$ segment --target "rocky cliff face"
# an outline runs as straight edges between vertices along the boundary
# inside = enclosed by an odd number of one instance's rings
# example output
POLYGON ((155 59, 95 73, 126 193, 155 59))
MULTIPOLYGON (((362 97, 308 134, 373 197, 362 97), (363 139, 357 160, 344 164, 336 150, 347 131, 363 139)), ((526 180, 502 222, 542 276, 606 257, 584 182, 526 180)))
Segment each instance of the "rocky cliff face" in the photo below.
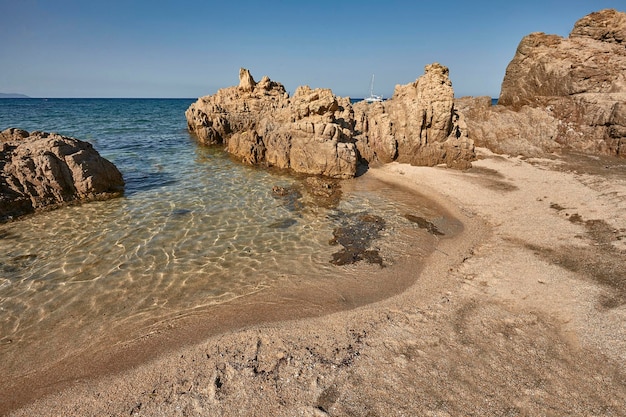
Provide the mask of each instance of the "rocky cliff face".
POLYGON ((619 95, 626 93, 626 14, 610 9, 590 14, 577 21, 568 38, 540 33, 532 33, 521 40, 513 60, 508 65, 498 104, 517 108, 526 104, 542 104, 552 97, 572 97, 583 94, 619 95))
POLYGON ((4 220, 43 209, 70 203, 109 198, 122 195, 124 187, 124 182, 121 174, 113 164, 100 156, 89 143, 52 133, 32 132, 11 128, 0 133, 0 220, 4 220))
MULTIPOLYGON (((471 136, 479 146, 489 146, 511 151, 528 146, 524 154, 566 148, 593 153, 626 156, 626 13, 610 10, 602 10, 580 19, 575 25, 568 38, 540 33, 533 33, 523 38, 512 61, 508 65, 497 106, 492 109, 485 108, 484 103, 475 108, 473 116, 468 113, 467 121, 471 136)), ((458 105, 467 107, 468 102, 458 105)))
POLYGON ((299 87, 290 98, 282 85, 265 77, 257 84, 247 69, 240 69, 239 86, 219 90, 215 95, 201 98, 186 111, 188 127, 204 144, 224 144, 229 152, 247 163, 289 168, 299 173, 314 174, 337 178, 350 178, 355 175, 359 162, 382 163, 396 160, 421 165, 434 165, 443 163, 464 168, 474 156, 472 142, 468 139, 459 116, 453 109, 453 92, 446 67, 435 64, 426 67, 426 73, 412 84, 397 87, 392 100, 371 105, 362 103, 352 106, 348 98, 335 97, 330 89, 312 89, 306 86, 299 87))

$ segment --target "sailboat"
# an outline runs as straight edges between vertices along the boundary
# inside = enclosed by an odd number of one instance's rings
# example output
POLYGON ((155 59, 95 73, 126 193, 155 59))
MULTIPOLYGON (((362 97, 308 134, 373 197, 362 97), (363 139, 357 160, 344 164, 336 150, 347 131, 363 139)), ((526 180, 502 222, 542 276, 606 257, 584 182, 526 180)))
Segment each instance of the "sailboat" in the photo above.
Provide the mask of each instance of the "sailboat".
POLYGON ((364 99, 367 103, 379 102, 383 102, 383 97, 380 95, 376 95, 373 93, 374 85, 374 73, 372 76, 370 91, 370 96, 364 99))

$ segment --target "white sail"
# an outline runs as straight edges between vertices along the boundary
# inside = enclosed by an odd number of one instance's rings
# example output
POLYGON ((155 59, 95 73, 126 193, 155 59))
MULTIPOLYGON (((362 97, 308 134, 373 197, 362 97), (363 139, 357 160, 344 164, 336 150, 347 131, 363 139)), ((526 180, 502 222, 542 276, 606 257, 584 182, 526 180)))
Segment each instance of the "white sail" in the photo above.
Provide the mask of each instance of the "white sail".
POLYGON ((374 75, 373 73, 372 77, 370 89, 370 96, 363 100, 369 103, 376 102, 382 102, 384 98, 380 95, 375 95, 373 91, 374 91, 374 75))

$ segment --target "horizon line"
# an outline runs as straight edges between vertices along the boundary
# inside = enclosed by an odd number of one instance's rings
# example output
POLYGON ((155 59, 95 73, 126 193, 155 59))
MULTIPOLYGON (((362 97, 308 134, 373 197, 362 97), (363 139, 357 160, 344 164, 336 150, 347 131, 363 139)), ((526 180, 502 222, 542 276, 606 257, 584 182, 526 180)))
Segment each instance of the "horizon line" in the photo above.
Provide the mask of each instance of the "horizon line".
MULTIPOLYGON (((17 97, 4 97, 0 95, 0 100, 7 99, 35 99, 39 100, 56 99, 135 99, 148 100, 153 99, 157 100, 162 99, 197 99, 205 96, 189 97, 95 97, 97 96, 89 97, 54 96, 34 97, 24 95, 17 97)), ((459 98, 468 97, 482 97, 487 96, 493 99, 498 99, 498 96, 494 96, 487 94, 482 95, 472 95, 456 96, 455 94, 455 99, 459 98)), ((338 97, 347 97, 351 99, 358 99, 363 100, 365 97, 340 96, 336 95, 338 97)), ((387 100, 392 98, 390 96, 387 100)), ((211 94, 207 95, 211 97, 211 94)))

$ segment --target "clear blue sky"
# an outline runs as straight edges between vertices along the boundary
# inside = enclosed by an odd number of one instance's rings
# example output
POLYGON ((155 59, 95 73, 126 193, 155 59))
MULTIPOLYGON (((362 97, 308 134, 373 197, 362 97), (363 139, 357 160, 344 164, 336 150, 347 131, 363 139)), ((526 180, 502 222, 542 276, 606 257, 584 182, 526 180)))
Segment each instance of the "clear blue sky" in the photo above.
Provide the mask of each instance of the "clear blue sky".
POLYGON ((626 12, 626 0, 532 0, 490 1, 302 0, 285 1, 211 0, 162 1, 151 0, 0 0, 0 92, 25 94, 35 97, 198 97, 238 83, 239 67, 247 67, 258 81, 264 74, 281 83, 292 93, 298 85, 330 88, 339 96, 363 97, 368 95, 372 73, 376 75, 375 92, 390 97, 395 85, 411 82, 421 75, 426 64, 437 62, 450 67, 450 75, 456 95, 498 95, 505 70, 523 36, 538 31, 567 36, 577 20, 593 11, 611 7, 626 12))

